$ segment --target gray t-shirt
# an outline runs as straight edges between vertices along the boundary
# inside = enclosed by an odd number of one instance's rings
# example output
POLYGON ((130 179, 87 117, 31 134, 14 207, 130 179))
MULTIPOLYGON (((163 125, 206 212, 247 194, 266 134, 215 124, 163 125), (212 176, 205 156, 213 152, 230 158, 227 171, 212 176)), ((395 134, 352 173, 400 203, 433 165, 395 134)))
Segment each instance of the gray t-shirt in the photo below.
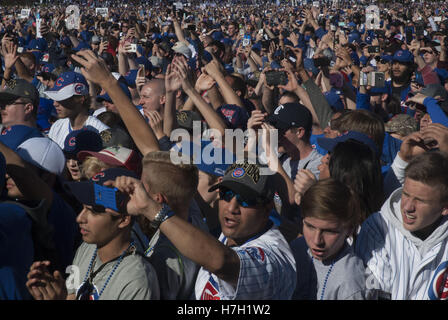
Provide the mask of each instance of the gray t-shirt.
POLYGON ((319 172, 318 167, 321 163, 322 155, 318 153, 317 149, 313 149, 313 150, 306 158, 299 160, 293 160, 289 157, 284 160, 283 161, 281 157, 282 166, 290 178, 294 180, 297 174, 300 169, 308 169, 315 175, 317 180, 319 177, 319 172))
MULTIPOLYGON (((91 300, 158 300, 160 296, 158 280, 153 266, 149 263, 145 257, 137 253, 133 253, 124 257, 107 284, 101 296, 98 296, 105 284, 118 260, 109 263, 94 277, 93 282, 95 289, 91 296, 91 300)), ((85 278, 96 247, 97 246, 92 244, 82 243, 78 249, 72 265, 79 267, 79 274, 81 286, 85 278)), ((93 270, 94 271, 98 270, 103 263, 97 255, 93 270)), ((78 288, 67 288, 69 295, 77 293, 78 288)))
MULTIPOLYGON (((194 288, 197 276, 200 266, 187 258, 178 251, 168 238, 161 233, 159 229, 151 238, 148 245, 144 245, 143 249, 150 262, 155 268, 159 282, 160 288, 160 300, 194 300, 194 288)), ((193 199, 189 209, 189 217, 188 221, 193 225, 208 233, 208 228, 202 217, 199 207, 193 199)), ((138 226, 134 226, 134 232, 139 233, 139 237, 145 242, 147 241, 146 237, 139 230, 138 226)))
POLYGON ((329 264, 325 264, 316 259, 313 259, 304 237, 293 240, 290 244, 296 261, 297 271, 297 285, 294 293, 292 299, 297 300, 320 300, 323 291, 323 300, 365 300, 365 269, 362 260, 354 254, 353 248, 347 242, 335 261, 333 267, 329 264))

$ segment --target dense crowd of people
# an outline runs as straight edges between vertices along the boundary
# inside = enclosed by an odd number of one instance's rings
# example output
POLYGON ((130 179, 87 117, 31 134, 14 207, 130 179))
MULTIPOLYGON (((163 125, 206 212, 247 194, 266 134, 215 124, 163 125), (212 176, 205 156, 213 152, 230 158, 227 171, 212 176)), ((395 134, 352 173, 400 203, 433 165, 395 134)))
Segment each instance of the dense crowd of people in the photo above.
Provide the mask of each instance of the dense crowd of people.
POLYGON ((448 298, 448 3, 423 1, 380 2, 354 1, 169 1, 46 1, 0 8, 1 67, 0 182, 0 300, 444 300, 448 298))

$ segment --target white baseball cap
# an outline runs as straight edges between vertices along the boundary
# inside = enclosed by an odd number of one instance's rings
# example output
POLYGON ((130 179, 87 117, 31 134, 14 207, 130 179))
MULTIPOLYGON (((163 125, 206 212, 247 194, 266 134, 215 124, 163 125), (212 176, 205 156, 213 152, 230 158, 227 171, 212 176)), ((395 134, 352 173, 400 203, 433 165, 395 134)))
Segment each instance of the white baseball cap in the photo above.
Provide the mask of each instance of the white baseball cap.
POLYGON ((46 137, 34 137, 26 140, 16 148, 16 152, 23 160, 42 169, 57 175, 61 175, 65 167, 66 161, 63 151, 56 142, 46 137))

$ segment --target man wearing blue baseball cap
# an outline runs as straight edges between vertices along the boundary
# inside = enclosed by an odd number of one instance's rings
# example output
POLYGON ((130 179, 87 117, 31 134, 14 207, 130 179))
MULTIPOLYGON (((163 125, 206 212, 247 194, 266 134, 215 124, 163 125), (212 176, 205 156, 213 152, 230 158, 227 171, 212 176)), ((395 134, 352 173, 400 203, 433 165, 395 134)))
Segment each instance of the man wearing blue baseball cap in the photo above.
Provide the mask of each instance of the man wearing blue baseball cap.
POLYGON ((126 196, 114 188, 107 186, 107 181, 115 180, 117 176, 136 177, 132 172, 118 168, 111 168, 94 175, 90 181, 66 183, 66 187, 84 207, 77 218, 83 241, 76 254, 72 264, 79 268, 82 283, 70 286, 58 271, 52 273, 48 270, 53 261, 35 261, 31 267, 28 276, 27 288, 36 300, 53 300, 57 299, 78 300, 138 300, 159 299, 159 285, 154 268, 142 255, 138 254, 135 243, 131 237, 131 232, 134 221, 126 212, 126 196))
POLYGON ((48 136, 57 143, 62 148, 64 148, 64 143, 67 136, 71 131, 81 129, 85 127, 91 128, 99 132, 110 128, 96 118, 89 115, 90 100, 89 91, 89 86, 83 75, 72 71, 69 71, 61 74, 55 82, 54 87, 44 92, 50 99, 54 100, 54 105, 59 119, 51 127, 48 136))
POLYGON ((408 94, 410 90, 410 82, 412 74, 415 70, 414 57, 410 51, 406 50, 399 50, 395 52, 392 58, 391 80, 390 84, 391 88, 391 94, 397 97, 401 101, 405 101, 408 94))

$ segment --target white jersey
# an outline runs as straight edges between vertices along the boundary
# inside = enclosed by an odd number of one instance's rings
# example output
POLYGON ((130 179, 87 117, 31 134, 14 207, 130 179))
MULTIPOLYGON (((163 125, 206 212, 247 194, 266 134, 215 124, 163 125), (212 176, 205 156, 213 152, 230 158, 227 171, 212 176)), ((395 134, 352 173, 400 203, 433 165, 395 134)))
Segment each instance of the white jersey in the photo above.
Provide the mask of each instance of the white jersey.
MULTIPOLYGON (((52 125, 48 134, 48 137, 54 141, 63 149, 64 147, 65 140, 67 136, 72 130, 70 123, 69 118, 64 118, 58 120, 52 125)), ((84 128, 89 126, 92 127, 100 132, 110 128, 99 120, 93 116, 89 116, 84 124, 84 128)))
POLYGON ((448 282, 447 278, 448 272, 448 217, 444 217, 438 228, 424 241, 416 237, 404 228, 400 208, 402 188, 393 192, 389 199, 384 204, 381 211, 370 216, 363 224, 359 235, 356 241, 356 253, 363 259, 364 263, 372 273, 366 283, 367 289, 378 289, 389 294, 392 300, 425 300, 448 299, 448 282))
MULTIPOLYGON (((203 268, 200 269, 196 282, 195 289, 196 300, 283 300, 290 299, 294 291, 297 277, 295 260, 289 245, 277 227, 272 227, 257 238, 250 240, 244 244, 238 247, 231 247, 238 255, 240 259, 240 272, 236 288, 216 276, 203 268)), ((222 233, 219 240, 226 245, 227 239, 222 233)))

